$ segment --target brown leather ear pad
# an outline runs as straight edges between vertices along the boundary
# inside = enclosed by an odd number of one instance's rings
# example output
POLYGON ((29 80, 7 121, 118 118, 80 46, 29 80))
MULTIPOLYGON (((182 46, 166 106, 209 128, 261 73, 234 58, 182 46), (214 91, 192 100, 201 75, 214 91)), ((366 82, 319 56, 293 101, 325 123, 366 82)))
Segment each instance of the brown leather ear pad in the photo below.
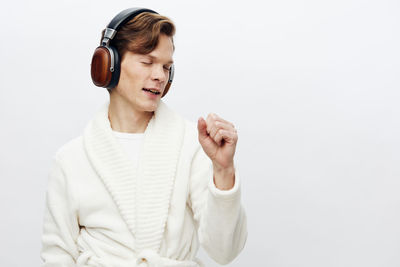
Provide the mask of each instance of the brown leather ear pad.
POLYGON ((111 57, 109 52, 108 49, 102 46, 98 46, 100 47, 97 47, 93 55, 91 65, 91 75, 93 83, 97 86, 102 87, 106 87, 108 86, 111 80, 112 76, 112 72, 110 71, 111 57))
POLYGON ((171 85, 171 84, 169 81, 165 87, 164 91, 161 97, 164 97, 167 93, 171 85))

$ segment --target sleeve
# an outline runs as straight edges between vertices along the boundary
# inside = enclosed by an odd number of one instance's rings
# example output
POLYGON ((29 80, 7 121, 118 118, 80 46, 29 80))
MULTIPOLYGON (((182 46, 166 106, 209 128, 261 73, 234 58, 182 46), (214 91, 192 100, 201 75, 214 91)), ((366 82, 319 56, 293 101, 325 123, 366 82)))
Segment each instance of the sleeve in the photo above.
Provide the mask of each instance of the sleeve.
POLYGON ((228 264, 240 253, 244 246, 247 238, 247 225, 245 212, 241 204, 241 200, 240 179, 235 169, 235 183, 233 188, 229 190, 220 190, 216 188, 213 179, 213 175, 212 162, 206 155, 201 147, 200 147, 194 157, 192 163, 191 169, 189 202, 193 212, 194 218, 197 223, 199 239, 202 246, 211 258, 220 264, 228 264))
POLYGON ((78 213, 77 205, 73 196, 73 192, 71 184, 68 180, 62 168, 60 161, 56 156, 53 161, 53 165, 48 178, 48 184, 46 196, 46 202, 44 214, 44 220, 42 238, 41 258, 43 262, 43 267, 51 266, 54 267, 67 267, 75 266, 77 257, 79 253, 76 243, 77 238, 79 234, 78 213))

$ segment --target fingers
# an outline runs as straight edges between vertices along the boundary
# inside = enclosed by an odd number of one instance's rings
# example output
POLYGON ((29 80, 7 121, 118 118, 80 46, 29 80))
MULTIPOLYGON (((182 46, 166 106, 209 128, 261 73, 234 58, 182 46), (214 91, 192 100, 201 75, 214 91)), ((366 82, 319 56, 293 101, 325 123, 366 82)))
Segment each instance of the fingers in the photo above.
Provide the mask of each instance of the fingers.
POLYGON ((220 147, 222 143, 222 141, 225 141, 229 143, 233 143, 237 141, 237 134, 234 133, 234 132, 221 129, 219 129, 216 134, 214 138, 214 140, 220 147))
POLYGON ((207 125, 207 133, 213 138, 214 138, 219 128, 220 129, 224 129, 230 131, 236 132, 236 130, 233 124, 230 122, 223 119, 214 113, 210 113, 207 117, 206 121, 207 125))
POLYGON ((223 119, 217 115, 213 113, 212 113, 207 116, 206 122, 207 124, 207 132, 214 141, 219 145, 221 145, 223 139, 224 140, 228 142, 236 142, 237 140, 237 132, 233 124, 230 122, 223 119))
POLYGON ((207 117, 206 122, 207 120, 207 125, 210 122, 214 121, 218 121, 225 124, 230 125, 233 129, 234 127, 234 126, 231 122, 227 121, 220 117, 216 114, 214 113, 210 113, 207 117))
POLYGON ((207 125, 205 120, 201 117, 198 120, 197 129, 198 127, 199 138, 204 138, 208 136, 207 131, 207 125))

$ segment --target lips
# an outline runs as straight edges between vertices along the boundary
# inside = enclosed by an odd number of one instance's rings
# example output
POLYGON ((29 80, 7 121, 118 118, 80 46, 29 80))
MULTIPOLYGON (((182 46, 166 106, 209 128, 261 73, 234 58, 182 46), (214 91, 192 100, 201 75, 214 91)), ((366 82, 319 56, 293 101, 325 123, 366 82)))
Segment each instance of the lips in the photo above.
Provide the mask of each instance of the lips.
POLYGON ((155 88, 143 88, 142 90, 149 92, 155 95, 159 95, 161 93, 159 89, 155 88))

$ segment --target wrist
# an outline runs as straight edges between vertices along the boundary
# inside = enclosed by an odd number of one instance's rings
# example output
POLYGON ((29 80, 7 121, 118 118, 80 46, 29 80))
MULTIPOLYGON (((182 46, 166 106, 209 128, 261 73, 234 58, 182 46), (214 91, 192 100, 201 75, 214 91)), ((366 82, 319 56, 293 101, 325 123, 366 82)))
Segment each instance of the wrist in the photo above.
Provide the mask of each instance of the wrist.
POLYGON ((234 167, 234 163, 232 162, 228 164, 221 165, 213 161, 212 163, 213 167, 214 174, 215 172, 222 173, 228 173, 233 171, 233 173, 235 169, 234 167))
POLYGON ((233 165, 233 164, 230 166, 221 168, 220 166, 213 165, 214 177, 214 183, 217 188, 221 190, 227 190, 232 189, 235 183, 235 169, 233 165))

